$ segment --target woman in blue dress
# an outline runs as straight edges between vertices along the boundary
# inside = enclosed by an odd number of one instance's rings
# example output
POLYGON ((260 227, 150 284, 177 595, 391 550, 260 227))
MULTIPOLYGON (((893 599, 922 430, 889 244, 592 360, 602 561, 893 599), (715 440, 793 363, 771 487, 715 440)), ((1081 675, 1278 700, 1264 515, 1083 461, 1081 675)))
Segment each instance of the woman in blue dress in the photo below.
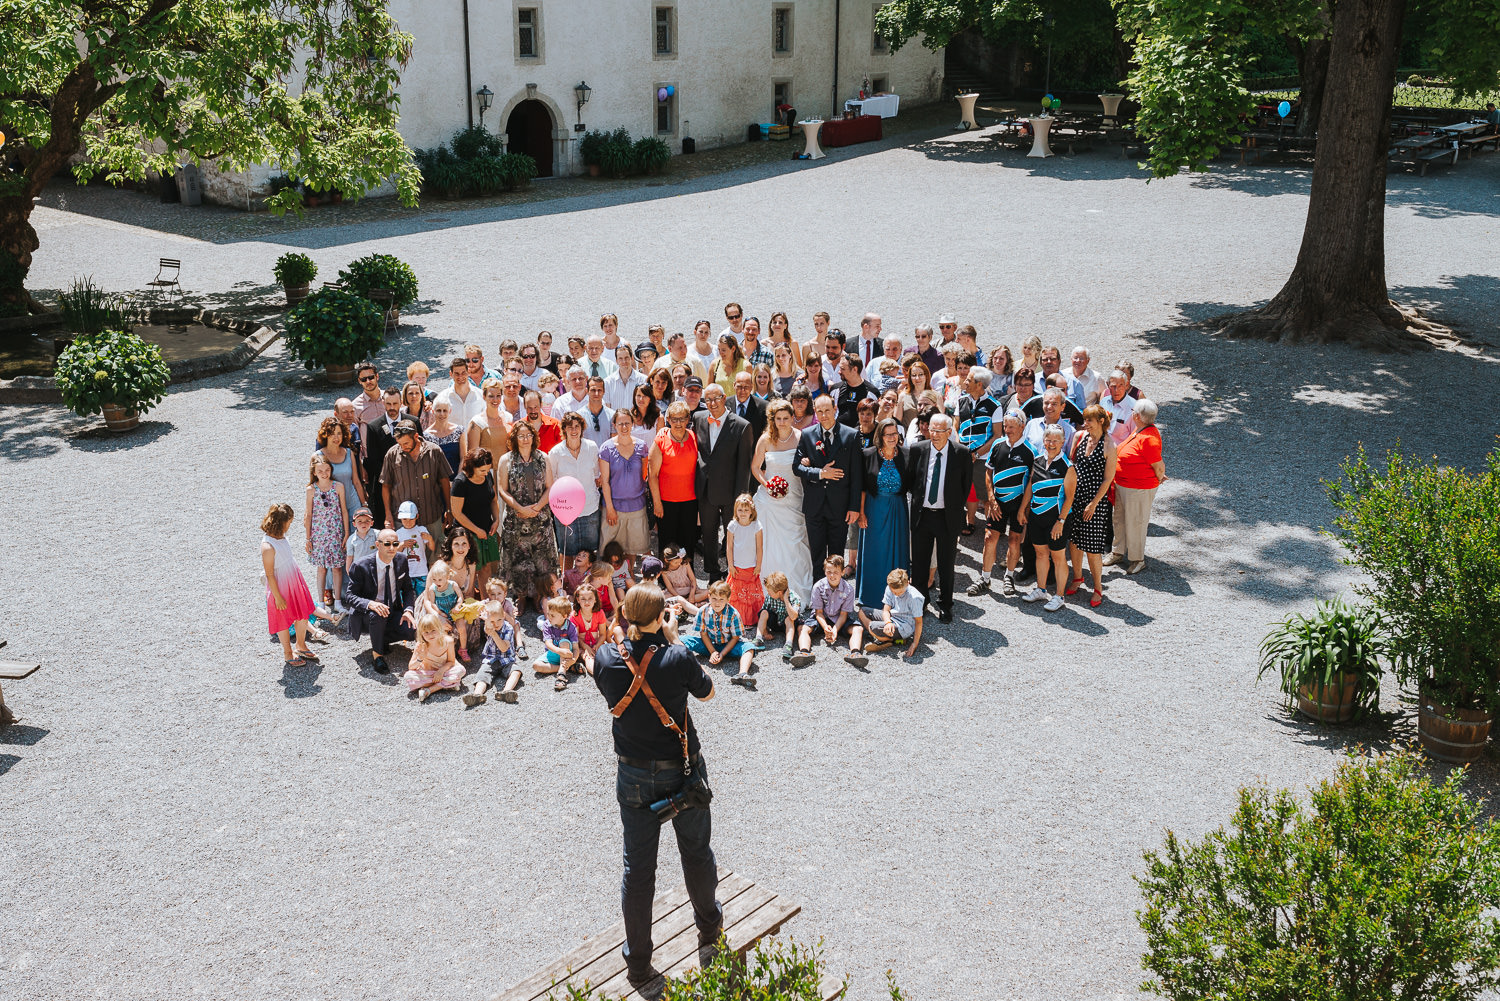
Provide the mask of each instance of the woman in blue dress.
POLYGON ((881 609, 889 573, 895 569, 910 570, 910 544, 908 500, 902 485, 906 480, 909 460, 902 443, 901 429, 894 420, 886 419, 876 425, 873 446, 864 450, 864 485, 859 522, 861 531, 856 572, 856 594, 860 606, 881 609))

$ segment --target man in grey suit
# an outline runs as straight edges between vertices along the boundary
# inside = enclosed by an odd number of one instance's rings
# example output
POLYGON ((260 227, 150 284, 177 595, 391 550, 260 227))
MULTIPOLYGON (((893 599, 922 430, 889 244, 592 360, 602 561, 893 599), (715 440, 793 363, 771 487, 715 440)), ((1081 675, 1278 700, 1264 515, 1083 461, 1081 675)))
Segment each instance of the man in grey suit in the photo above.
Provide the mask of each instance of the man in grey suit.
POLYGON ((735 499, 747 491, 751 459, 754 453, 754 443, 749 422, 726 409, 726 396, 721 386, 710 383, 703 393, 704 411, 693 414, 693 424, 698 443, 696 492, 698 499, 704 573, 709 582, 725 577, 721 559, 720 533, 732 519, 735 499))

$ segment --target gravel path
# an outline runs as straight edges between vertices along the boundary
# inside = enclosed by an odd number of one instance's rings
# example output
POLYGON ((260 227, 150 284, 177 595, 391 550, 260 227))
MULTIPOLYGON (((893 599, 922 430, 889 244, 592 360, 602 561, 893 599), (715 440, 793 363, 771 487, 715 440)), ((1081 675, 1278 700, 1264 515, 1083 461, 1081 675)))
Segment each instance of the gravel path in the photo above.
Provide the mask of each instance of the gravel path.
MULTIPOLYGON (((673 198, 585 198, 420 220, 288 232, 268 242, 202 242, 42 207, 34 283, 55 288, 86 272, 106 287, 136 287, 159 255, 184 257, 189 284, 215 292, 260 286, 284 246, 307 247, 326 272, 375 249, 412 261, 426 301, 385 356, 391 365, 446 357, 465 341, 587 329, 607 309, 634 335, 654 321, 681 330, 735 298, 761 316, 785 307, 804 331, 821 307, 848 331, 872 307, 898 332, 951 307, 990 344, 1038 332, 1047 343, 1090 345, 1100 366, 1128 357, 1161 409, 1170 481, 1158 499, 1147 573, 1113 579, 1101 610, 1076 603, 1057 616, 996 599, 968 600, 915 666, 880 657, 862 674, 827 652, 801 672, 767 661, 758 694, 728 686, 697 713, 715 780, 720 861, 805 904, 789 933, 825 942, 831 970, 852 972, 857 997, 875 997, 890 966, 914 999, 1131 997, 1140 978, 1134 873, 1168 828, 1194 835, 1227 820, 1237 786, 1258 779, 1299 786, 1328 774, 1345 743, 1403 740, 1410 720, 1350 732, 1315 729, 1284 717, 1271 684, 1254 685, 1254 652, 1268 622, 1347 586, 1318 483, 1358 441, 1382 450, 1397 441, 1451 463, 1477 464, 1493 440, 1495 421, 1453 409, 1453 396, 1489 401, 1500 387, 1494 348, 1404 356, 1216 341, 1176 324, 1273 295, 1296 253, 1305 207, 1306 174, 1265 168, 1151 182, 1105 152, 1039 162, 988 150, 972 136, 810 164, 772 163, 676 186, 673 198)), ((0 408, 0 502, 22 518, 3 630, 15 654, 45 660, 43 672, 6 690, 26 724, 0 738, 1 996, 24 998, 485 998, 616 918, 619 854, 605 707, 585 685, 560 694, 530 683, 517 704, 467 712, 450 696, 418 706, 335 643, 320 668, 284 672, 264 638, 255 528, 269 500, 302 498, 302 455, 331 394, 302 384, 277 345, 251 368, 175 390, 134 437, 113 441, 56 408, 0 408)), ((1441 302, 1444 316, 1482 340, 1495 338, 1500 155, 1428 177, 1394 176, 1388 222, 1389 278, 1403 300, 1441 302)), ((666 849, 661 884, 678 881, 666 849)))

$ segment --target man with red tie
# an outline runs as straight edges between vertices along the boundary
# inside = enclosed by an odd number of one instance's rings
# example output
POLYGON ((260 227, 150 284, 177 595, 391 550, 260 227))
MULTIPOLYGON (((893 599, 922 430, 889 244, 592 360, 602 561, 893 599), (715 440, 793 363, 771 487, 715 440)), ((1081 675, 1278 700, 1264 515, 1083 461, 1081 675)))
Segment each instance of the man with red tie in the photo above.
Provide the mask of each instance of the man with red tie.
POLYGON ((881 337, 882 317, 872 312, 867 312, 862 319, 860 336, 851 345, 847 345, 845 350, 854 352, 859 358, 864 368, 869 369, 873 362, 882 356, 884 347, 881 337))

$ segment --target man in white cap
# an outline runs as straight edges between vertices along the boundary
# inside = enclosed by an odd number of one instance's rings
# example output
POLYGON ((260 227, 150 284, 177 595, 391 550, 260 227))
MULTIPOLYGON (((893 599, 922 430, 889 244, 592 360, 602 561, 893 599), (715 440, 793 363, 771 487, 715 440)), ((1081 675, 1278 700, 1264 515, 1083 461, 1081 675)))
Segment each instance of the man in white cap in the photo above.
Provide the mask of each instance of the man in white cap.
POLYGON ((948 311, 939 315, 937 322, 940 339, 940 346, 956 339, 957 324, 955 314, 948 311))

